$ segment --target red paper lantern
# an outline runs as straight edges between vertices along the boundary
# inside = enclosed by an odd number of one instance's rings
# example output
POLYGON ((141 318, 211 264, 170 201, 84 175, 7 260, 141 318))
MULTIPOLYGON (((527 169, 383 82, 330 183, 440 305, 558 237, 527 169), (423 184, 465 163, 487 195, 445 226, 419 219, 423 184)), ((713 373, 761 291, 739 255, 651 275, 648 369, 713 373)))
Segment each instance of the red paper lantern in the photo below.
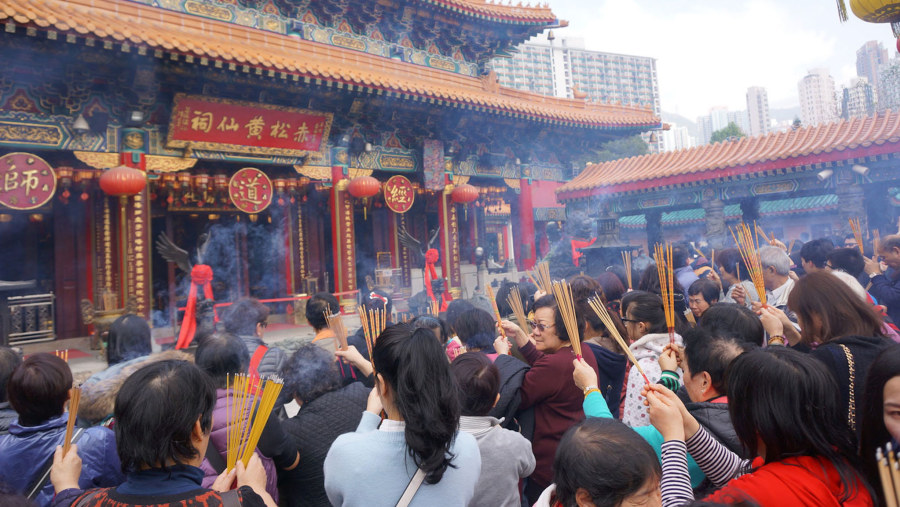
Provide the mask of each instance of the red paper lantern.
POLYGON ((348 186, 348 192, 353 196, 359 198, 367 198, 375 195, 381 190, 381 183, 375 178, 371 176, 361 176, 351 180, 348 186))
POLYGON ((464 184, 456 187, 451 194, 451 198, 454 203, 458 203, 467 204, 477 199, 479 195, 478 189, 472 185, 468 184, 464 184))
POLYGON ((139 194, 145 187, 147 182, 145 175, 141 170, 125 166, 118 166, 104 172, 99 181, 101 189, 109 195, 116 196, 129 196, 139 194))

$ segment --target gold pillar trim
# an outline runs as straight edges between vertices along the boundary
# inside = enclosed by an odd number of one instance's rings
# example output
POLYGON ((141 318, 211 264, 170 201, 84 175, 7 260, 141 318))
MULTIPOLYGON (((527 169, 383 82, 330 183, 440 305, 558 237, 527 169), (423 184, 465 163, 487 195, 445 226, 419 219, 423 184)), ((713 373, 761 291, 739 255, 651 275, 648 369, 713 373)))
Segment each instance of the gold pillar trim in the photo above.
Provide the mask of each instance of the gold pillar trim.
POLYGON ((519 179, 508 178, 504 178, 504 182, 505 182, 507 186, 513 189, 520 190, 521 188, 521 180, 519 179))

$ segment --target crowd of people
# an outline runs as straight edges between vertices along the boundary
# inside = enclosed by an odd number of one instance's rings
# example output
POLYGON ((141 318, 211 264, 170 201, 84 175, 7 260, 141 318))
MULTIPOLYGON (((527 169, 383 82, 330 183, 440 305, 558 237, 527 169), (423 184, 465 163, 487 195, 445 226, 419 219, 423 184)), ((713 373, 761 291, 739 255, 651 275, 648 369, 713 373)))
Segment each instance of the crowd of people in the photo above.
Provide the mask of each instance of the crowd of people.
POLYGON ((306 303, 306 316, 316 339, 291 352, 263 340, 270 308, 254 299, 241 299, 225 309, 216 328, 196 338, 196 349, 152 353, 148 323, 135 315, 124 315, 111 326, 107 346, 108 367, 81 383, 77 415, 68 412, 74 377, 64 359, 43 352, 23 358, 12 349, 0 347, 0 505, 77 506, 387 506, 568 507, 718 505, 895 505, 885 491, 875 453, 900 441, 900 284, 900 236, 886 236, 866 256, 854 242, 821 237, 789 249, 775 240, 757 250, 763 287, 754 283, 739 249, 674 245, 672 286, 675 320, 672 328, 655 264, 628 275, 617 265, 595 278, 581 274, 571 278, 575 326, 556 297, 523 280, 499 286, 496 313, 484 296, 450 302, 445 312, 394 323, 391 295, 374 290, 362 298, 363 308, 387 312, 390 321, 369 350, 363 329, 348 337, 348 346, 335 351, 327 317, 342 312, 333 294, 315 294, 306 303), (237 374, 279 378, 284 385, 249 461, 227 466, 234 399, 228 379, 237 374), (506 296, 519 293, 526 318, 516 317, 506 296), (611 319, 600 318, 589 302, 600 299, 611 319), (67 422, 75 415, 78 427, 66 443, 67 422), (300 409, 288 416, 287 404, 300 409))

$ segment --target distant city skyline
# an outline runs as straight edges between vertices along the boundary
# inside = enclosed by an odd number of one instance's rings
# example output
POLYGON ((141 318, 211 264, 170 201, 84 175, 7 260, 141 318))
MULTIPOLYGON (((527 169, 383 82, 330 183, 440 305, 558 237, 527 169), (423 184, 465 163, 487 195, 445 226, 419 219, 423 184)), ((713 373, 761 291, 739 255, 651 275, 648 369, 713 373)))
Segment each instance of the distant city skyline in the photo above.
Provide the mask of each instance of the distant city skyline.
POLYGON ((849 83, 857 74, 855 52, 872 39, 882 43, 891 59, 897 56, 896 41, 892 36, 890 25, 865 23, 851 14, 847 23, 840 23, 835 4, 814 0, 794 0, 787 2, 772 0, 749 0, 743 3, 677 0, 651 2, 636 0, 548 0, 550 6, 560 18, 569 21, 569 27, 555 31, 558 37, 584 37, 587 50, 638 55, 657 59, 661 107, 664 111, 692 118, 708 115, 712 107, 723 106, 732 111, 747 110, 746 91, 752 85, 766 88, 770 109, 794 108, 800 105, 798 83, 812 68, 827 68, 837 84, 849 83))

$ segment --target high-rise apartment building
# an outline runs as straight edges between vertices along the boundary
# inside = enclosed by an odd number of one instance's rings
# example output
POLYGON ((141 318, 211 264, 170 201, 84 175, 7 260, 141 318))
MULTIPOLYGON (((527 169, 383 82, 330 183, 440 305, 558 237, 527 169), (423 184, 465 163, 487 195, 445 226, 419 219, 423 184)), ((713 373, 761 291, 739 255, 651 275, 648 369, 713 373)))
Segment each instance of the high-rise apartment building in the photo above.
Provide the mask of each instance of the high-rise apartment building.
POLYGON ((545 34, 517 47, 518 51, 510 58, 496 58, 490 62, 502 85, 552 96, 573 98, 576 90, 586 94, 590 100, 606 103, 620 103, 624 105, 639 105, 652 108, 657 115, 661 114, 655 58, 625 55, 586 50, 582 38, 548 39, 545 34))
POLYGON ((888 52, 880 42, 876 41, 868 41, 856 51, 856 68, 858 76, 867 78, 869 84, 876 90, 878 89, 879 79, 879 67, 888 63, 888 52))
POLYGON ((691 136, 687 127, 680 127, 673 123, 671 123, 669 130, 660 131, 660 151, 675 151, 690 148, 695 146, 695 138, 691 136))
POLYGON ((747 116, 744 111, 729 111, 725 106, 718 106, 710 109, 709 114, 698 118, 697 121, 700 137, 697 141, 701 144, 708 144, 713 133, 728 126, 729 123, 735 123, 745 134, 748 130, 747 116))
POLYGON ((900 110, 900 60, 893 60, 881 66, 879 73, 879 80, 876 99, 877 105, 877 110, 881 112, 889 109, 895 111, 900 110))
POLYGON ((746 133, 750 136, 758 136, 768 133, 770 121, 769 107, 766 89, 762 87, 749 87, 746 94, 748 123, 748 129, 746 133))
POLYGON ((873 89, 866 77, 858 77, 850 81, 850 85, 842 87, 842 118, 847 119, 855 117, 862 117, 874 114, 875 110, 875 94, 873 89))
POLYGON ((805 126, 811 126, 834 121, 839 117, 839 111, 835 93, 835 85, 834 80, 825 68, 811 69, 806 77, 801 79, 798 85, 800 98, 801 118, 805 126))

